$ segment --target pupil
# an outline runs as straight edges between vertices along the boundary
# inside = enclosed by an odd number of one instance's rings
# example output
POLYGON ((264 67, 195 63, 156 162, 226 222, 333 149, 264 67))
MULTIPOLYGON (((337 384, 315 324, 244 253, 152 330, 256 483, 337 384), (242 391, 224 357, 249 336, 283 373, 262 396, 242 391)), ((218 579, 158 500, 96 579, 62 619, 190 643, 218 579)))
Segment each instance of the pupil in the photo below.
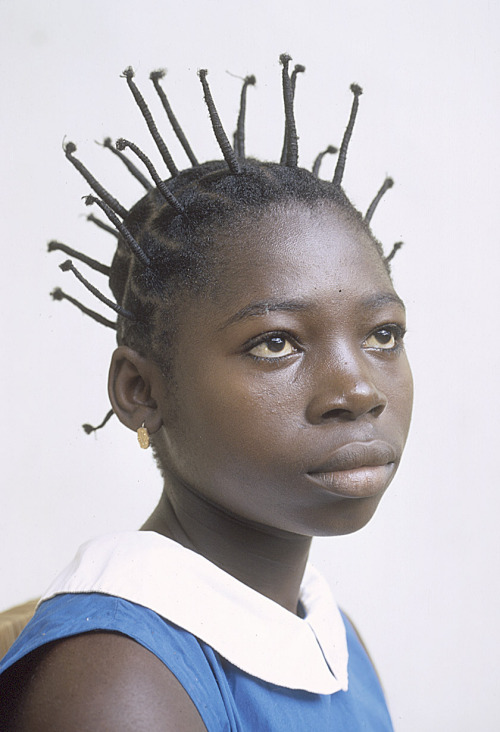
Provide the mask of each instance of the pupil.
POLYGON ((391 332, 387 330, 383 330, 378 332, 377 336, 379 341, 384 344, 388 343, 391 340, 392 336, 391 332))
POLYGON ((269 340, 267 345, 268 345, 269 350, 273 352, 278 352, 283 349, 284 341, 284 339, 279 337, 274 337, 269 340))

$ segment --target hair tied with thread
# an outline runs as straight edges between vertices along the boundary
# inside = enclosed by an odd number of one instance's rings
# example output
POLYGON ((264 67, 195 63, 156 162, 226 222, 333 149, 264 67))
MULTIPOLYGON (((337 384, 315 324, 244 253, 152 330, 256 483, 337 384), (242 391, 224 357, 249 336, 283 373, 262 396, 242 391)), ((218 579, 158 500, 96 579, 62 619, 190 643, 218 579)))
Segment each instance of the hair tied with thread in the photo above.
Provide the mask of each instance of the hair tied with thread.
MULTIPOLYGON (((149 321, 154 293, 160 292, 169 278, 185 274, 199 259, 199 253, 191 249, 197 226, 214 220, 226 206, 240 208, 243 203, 264 205, 282 196, 324 196, 327 180, 316 181, 325 155, 338 155, 329 195, 341 205, 353 206, 341 188, 350 143, 357 115, 362 88, 356 83, 350 86, 353 97, 349 118, 339 148, 329 145, 316 156, 311 174, 298 166, 298 138, 294 106, 298 75, 305 72, 305 65, 296 64, 290 74, 291 55, 284 53, 279 56, 285 127, 280 163, 269 163, 245 157, 245 129, 248 87, 257 85, 253 73, 242 77, 237 124, 231 145, 216 107, 205 68, 198 72, 214 136, 222 154, 222 160, 199 162, 173 110, 164 88, 165 70, 151 71, 149 76, 169 123, 192 167, 179 171, 153 117, 150 108, 135 81, 135 72, 130 65, 122 74, 170 176, 167 180, 138 145, 120 136, 115 145, 109 135, 99 144, 117 158, 146 191, 145 195, 129 210, 117 200, 76 155, 78 146, 72 141, 63 140, 63 149, 66 157, 94 192, 84 197, 86 206, 95 205, 103 212, 105 220, 88 214, 87 219, 100 229, 111 234, 117 243, 111 266, 56 240, 49 241, 48 252, 62 252, 69 258, 60 265, 62 271, 71 273, 93 295, 116 314, 115 322, 89 308, 57 286, 50 294, 55 301, 67 301, 97 322, 117 332, 118 342, 132 344, 147 351, 151 345, 153 327, 149 321), (100 276, 106 277, 114 300, 106 296, 75 267, 72 260, 77 260, 100 276)), ((364 215, 364 222, 368 227, 381 200, 393 185, 393 179, 387 176, 364 215)), ((397 241, 388 255, 380 254, 389 272, 389 264, 403 243, 397 241)), ((83 426, 88 434, 101 428, 113 414, 111 410, 99 427, 83 426)), ((139 429, 144 436, 147 430, 143 424, 139 429)))

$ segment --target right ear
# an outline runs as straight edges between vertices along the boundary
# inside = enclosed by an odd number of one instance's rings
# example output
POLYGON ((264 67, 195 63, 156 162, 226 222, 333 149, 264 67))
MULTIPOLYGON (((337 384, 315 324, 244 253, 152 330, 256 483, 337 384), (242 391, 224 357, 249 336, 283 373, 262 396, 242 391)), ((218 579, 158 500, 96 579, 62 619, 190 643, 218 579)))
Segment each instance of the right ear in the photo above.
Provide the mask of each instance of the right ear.
POLYGON ((113 353, 109 371, 108 384, 109 397, 115 414, 124 425, 135 431, 144 424, 152 435, 162 427, 163 420, 158 403, 152 396, 154 380, 158 370, 150 360, 142 356, 128 346, 119 346, 113 353))

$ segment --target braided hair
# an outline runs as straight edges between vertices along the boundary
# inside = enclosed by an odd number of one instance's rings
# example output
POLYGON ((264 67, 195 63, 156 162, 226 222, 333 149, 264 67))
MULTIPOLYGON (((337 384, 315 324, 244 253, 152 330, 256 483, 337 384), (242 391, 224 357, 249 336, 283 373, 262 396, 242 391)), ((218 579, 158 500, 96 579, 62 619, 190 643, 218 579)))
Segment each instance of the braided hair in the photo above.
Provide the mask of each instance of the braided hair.
MULTIPOLYGON (((297 74, 306 70, 299 64, 289 73, 290 55, 280 56, 285 120, 284 140, 280 163, 264 162, 245 157, 245 113, 248 87, 255 84, 255 76, 247 76, 243 81, 237 127, 231 144, 222 124, 208 83, 206 69, 198 72, 212 125, 223 159, 199 163, 171 107, 162 85, 164 71, 153 71, 150 76, 171 125, 192 164, 190 168, 179 171, 134 80, 134 71, 129 66, 123 74, 171 177, 164 180, 151 161, 136 144, 122 138, 113 146, 109 137, 104 140, 103 146, 115 154, 145 189, 145 194, 129 211, 107 191, 75 155, 76 147, 71 141, 64 145, 66 157, 87 181, 96 195, 88 195, 84 201, 101 209, 110 224, 91 214, 88 219, 117 238, 117 246, 111 265, 107 266, 57 241, 49 242, 49 251, 61 251, 108 277, 114 301, 104 295, 82 275, 69 259, 59 266, 64 271, 71 271, 87 289, 116 314, 116 321, 106 318, 83 305, 58 287, 52 293, 54 300, 66 299, 101 324, 117 330, 117 343, 128 345, 140 353, 154 358, 165 368, 165 355, 171 339, 176 297, 188 287, 191 291, 206 287, 217 233, 226 225, 238 223, 252 212, 278 202, 300 202, 310 205, 322 201, 329 201, 345 210, 348 216, 367 229, 377 206, 385 192, 394 184, 391 178, 386 179, 364 216, 354 208, 341 187, 349 143, 352 135, 362 88, 352 84, 353 102, 348 123, 341 144, 332 182, 319 179, 320 164, 325 154, 335 154, 338 149, 330 145, 315 160, 312 172, 298 166, 298 139, 294 116, 294 102, 297 74), (128 149, 149 173, 150 181, 123 150, 128 149)), ((371 236, 389 272, 389 265, 401 242, 385 257, 380 244, 371 236)), ((84 425, 88 433, 94 428, 84 425)))

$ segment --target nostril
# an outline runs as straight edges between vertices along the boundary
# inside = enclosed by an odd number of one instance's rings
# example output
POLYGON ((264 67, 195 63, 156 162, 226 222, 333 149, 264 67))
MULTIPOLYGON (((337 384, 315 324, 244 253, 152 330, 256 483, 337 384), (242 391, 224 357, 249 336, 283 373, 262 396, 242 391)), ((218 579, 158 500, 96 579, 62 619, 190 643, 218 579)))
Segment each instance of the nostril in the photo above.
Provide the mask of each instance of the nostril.
POLYGON ((351 419, 355 419, 355 416, 351 410, 336 408, 338 409, 333 409, 329 410, 322 415, 324 420, 338 419, 342 419, 346 420, 351 419))
MULTIPOLYGON (((347 421, 356 419, 361 415, 355 410, 340 408, 336 408, 326 411, 322 415, 322 420, 326 421, 334 419, 347 421)), ((385 403, 381 403, 363 413, 368 414, 378 417, 382 413, 385 407, 385 403)))
POLYGON ((383 412, 385 408, 385 404, 380 404, 375 407, 371 409, 369 413, 376 417, 377 417, 383 412))

